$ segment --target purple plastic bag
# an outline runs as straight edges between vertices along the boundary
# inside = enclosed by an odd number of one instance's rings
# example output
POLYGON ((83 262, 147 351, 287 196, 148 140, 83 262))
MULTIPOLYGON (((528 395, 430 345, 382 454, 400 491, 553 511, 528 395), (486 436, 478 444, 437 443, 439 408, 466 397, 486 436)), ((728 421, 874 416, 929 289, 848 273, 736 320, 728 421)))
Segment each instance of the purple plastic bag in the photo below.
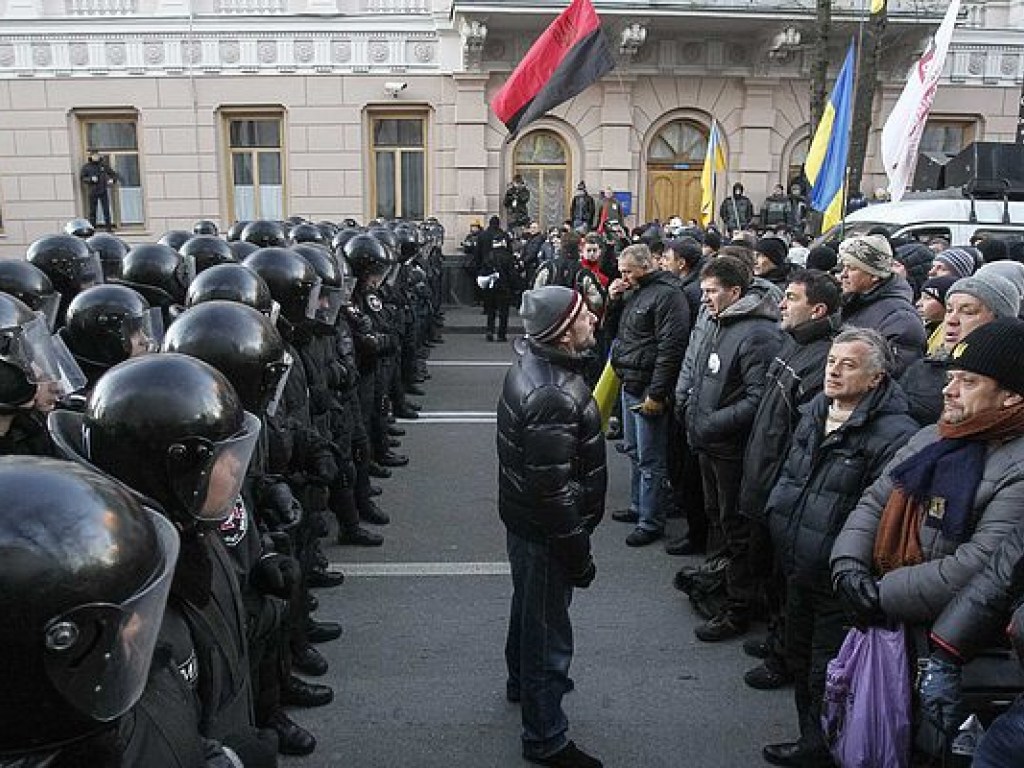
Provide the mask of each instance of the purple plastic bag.
POLYGON ((904 768, 909 764, 911 735, 911 685, 905 635, 902 626, 895 630, 872 627, 863 632, 855 628, 850 630, 836 658, 828 663, 822 721, 822 725, 832 756, 842 768, 904 768))

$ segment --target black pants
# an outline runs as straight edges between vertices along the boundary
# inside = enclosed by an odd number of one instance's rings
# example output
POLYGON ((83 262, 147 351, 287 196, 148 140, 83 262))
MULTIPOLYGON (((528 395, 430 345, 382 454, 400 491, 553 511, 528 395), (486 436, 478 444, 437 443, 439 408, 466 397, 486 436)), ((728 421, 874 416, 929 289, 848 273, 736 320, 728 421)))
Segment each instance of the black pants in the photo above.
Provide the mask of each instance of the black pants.
POLYGON ((828 661, 835 657, 847 633, 848 625, 846 616, 828 584, 811 585, 790 579, 787 584, 785 619, 785 651, 788 666, 794 677, 794 692, 802 743, 809 749, 821 750, 826 746, 821 728, 821 715, 828 661))
POLYGON ((497 336, 501 339, 506 338, 511 298, 507 293, 487 289, 484 293, 484 302, 487 320, 487 335, 494 335, 497 318, 497 336))
POLYGON ((699 456, 706 515, 710 525, 709 553, 723 555, 728 558, 726 581, 729 612, 747 618, 753 587, 748 556, 750 533, 750 520, 738 510, 738 498, 742 474, 742 460, 722 459, 702 453, 699 456))
POLYGON ((111 216, 110 200, 108 191, 104 188, 100 194, 89 194, 89 221, 95 227, 97 224, 97 205, 102 206, 105 224, 109 228, 113 224, 111 216))
POLYGON ((698 457, 689 447, 684 424, 672 413, 669 429, 669 441, 667 457, 673 502, 676 509, 687 521, 687 535, 693 545, 702 549, 706 548, 708 540, 708 520, 704 505, 703 487, 698 457))

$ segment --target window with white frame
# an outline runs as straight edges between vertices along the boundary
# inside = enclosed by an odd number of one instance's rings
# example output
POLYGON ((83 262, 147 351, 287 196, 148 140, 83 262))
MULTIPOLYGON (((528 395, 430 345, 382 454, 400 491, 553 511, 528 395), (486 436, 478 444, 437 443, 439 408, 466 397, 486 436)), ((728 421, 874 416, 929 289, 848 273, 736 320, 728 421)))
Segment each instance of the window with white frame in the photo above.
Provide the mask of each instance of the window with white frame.
POLYGON ((427 121, 425 115, 385 113, 370 114, 369 122, 371 143, 372 192, 371 211, 374 217, 387 219, 396 218, 423 219, 426 214, 426 159, 427 121))
MULTIPOLYGON (((81 128, 81 156, 84 160, 90 153, 95 152, 104 157, 117 176, 110 195, 112 221, 119 227, 142 227, 145 222, 144 193, 141 171, 137 115, 133 113, 96 113, 82 112, 77 114, 81 128)), ((83 189, 83 196, 87 194, 83 189)))
POLYGON ((282 220, 285 216, 283 114, 279 112, 263 114, 223 114, 228 149, 229 209, 235 221, 250 221, 258 219, 282 220))

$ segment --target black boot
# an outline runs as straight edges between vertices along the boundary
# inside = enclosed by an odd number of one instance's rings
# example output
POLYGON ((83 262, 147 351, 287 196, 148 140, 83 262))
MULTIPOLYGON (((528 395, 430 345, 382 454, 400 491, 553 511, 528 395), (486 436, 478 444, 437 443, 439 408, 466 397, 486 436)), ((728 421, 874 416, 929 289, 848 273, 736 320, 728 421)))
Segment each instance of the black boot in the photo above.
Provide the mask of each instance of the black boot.
POLYGON ((310 754, 315 750, 317 743, 315 737, 307 730, 293 721, 283 710, 277 709, 262 726, 274 731, 278 737, 278 752, 283 755, 296 755, 301 756, 310 754))

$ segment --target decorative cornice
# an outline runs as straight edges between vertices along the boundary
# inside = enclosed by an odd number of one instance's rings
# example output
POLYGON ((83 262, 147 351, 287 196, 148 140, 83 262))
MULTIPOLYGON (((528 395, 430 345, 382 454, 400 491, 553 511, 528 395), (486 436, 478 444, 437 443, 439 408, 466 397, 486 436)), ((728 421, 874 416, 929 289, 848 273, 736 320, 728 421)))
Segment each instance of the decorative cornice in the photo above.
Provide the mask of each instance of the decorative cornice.
POLYGON ((232 74, 268 72, 380 72, 435 71, 440 69, 439 36, 432 32, 353 32, 349 33, 307 32, 280 33, 269 29, 264 32, 225 34, 208 33, 159 35, 145 33, 113 35, 0 35, 0 78, 21 77, 71 77, 131 75, 232 74))

